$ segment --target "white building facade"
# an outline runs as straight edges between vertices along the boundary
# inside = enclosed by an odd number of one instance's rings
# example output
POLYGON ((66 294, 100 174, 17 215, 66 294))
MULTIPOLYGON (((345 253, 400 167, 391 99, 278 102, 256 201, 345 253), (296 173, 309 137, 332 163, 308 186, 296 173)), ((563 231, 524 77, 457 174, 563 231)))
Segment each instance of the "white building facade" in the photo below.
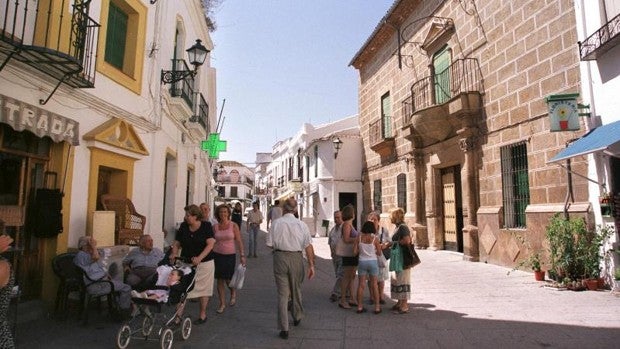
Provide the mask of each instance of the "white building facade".
POLYGON ((357 226, 365 213, 361 212, 362 202, 362 142, 360 137, 357 114, 331 123, 315 126, 305 123, 299 132, 293 137, 280 141, 273 146, 272 161, 268 166, 265 177, 269 179, 268 185, 269 195, 272 200, 280 200, 293 196, 298 200, 300 217, 308 226, 311 232, 317 236, 324 236, 333 223, 333 212, 349 204, 356 206, 357 216, 355 222, 357 226), (336 156, 334 142, 338 138, 341 144, 336 156))
MULTIPOLYGON (((613 247, 617 250, 618 236, 620 229, 620 113, 620 101, 618 94, 620 87, 620 0, 603 0, 593 1, 577 0, 575 4, 579 54, 581 62, 580 68, 582 77, 581 96, 584 104, 589 105, 590 118, 586 118, 586 125, 590 133, 568 146, 564 153, 566 159, 587 155, 589 165, 588 170, 590 199, 593 209, 597 225, 605 225, 616 231, 610 242, 616 244, 604 246, 606 250, 613 247)), ((611 256, 612 264, 604 263, 605 269, 602 274, 610 280, 613 276, 613 268, 619 266, 617 253, 608 252, 606 256, 611 256)))
POLYGON ((217 174, 216 181, 218 190, 218 194, 215 200, 218 203, 228 203, 241 202, 243 208, 251 207, 251 203, 253 199, 254 184, 255 178, 253 170, 238 162, 234 161, 219 161, 217 164, 217 174))
POLYGON ((207 154, 201 150, 201 143, 215 128, 216 95, 215 88, 216 75, 208 53, 203 64, 193 73, 185 51, 200 40, 204 49, 213 50, 205 9, 200 0, 166 1, 132 0, 52 1, 0 0, 0 139, 2 216, 24 250, 24 259, 17 273, 23 288, 29 290, 28 298, 49 295, 56 290, 56 279, 50 268, 53 256, 76 246, 80 235, 95 235, 101 246, 118 244, 116 232, 93 229, 93 218, 102 208, 101 195, 109 194, 130 199, 138 212, 147 217, 144 231, 163 241, 163 231, 172 231, 183 218, 185 205, 211 200, 212 171, 207 154), (39 238, 36 232, 28 229, 29 193, 44 187, 55 187, 62 191, 62 234, 49 238, 39 238), (170 74, 177 76, 178 82, 165 82, 170 74))

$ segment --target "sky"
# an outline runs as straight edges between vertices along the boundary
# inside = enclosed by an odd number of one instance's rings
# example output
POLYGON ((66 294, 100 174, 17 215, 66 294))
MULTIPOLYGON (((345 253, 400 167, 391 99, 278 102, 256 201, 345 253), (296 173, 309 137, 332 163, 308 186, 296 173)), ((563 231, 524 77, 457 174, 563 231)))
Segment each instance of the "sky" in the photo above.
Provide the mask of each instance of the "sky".
POLYGON ((218 29, 210 34, 214 45, 211 55, 211 66, 217 70, 217 117, 221 112, 223 121, 221 139, 227 140, 227 151, 220 154, 220 160, 235 160, 253 168, 257 152, 271 152, 274 144, 298 133, 304 123, 319 125, 335 121, 358 113, 357 94, 358 72, 348 64, 371 34, 392 4, 393 0, 224 0, 212 13, 218 29))

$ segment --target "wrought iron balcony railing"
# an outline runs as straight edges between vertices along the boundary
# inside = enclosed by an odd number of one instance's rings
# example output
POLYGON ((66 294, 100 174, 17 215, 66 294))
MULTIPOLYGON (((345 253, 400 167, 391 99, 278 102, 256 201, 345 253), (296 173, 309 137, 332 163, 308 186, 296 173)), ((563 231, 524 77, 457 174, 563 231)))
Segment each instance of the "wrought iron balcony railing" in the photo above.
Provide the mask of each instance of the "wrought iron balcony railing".
MULTIPOLYGON (((73 0, 71 20, 65 20, 65 0, 59 10, 55 1, 0 0, 0 71, 12 59, 22 62, 55 79, 58 83, 52 95, 62 82, 74 88, 94 88, 96 65, 98 29, 100 25, 89 16, 89 10, 90 0, 73 0)), ((46 103, 50 96, 42 104, 46 103)))
POLYGON ((482 92, 483 88, 482 77, 477 59, 467 58, 454 61, 448 68, 431 76, 428 76, 414 83, 411 87, 411 97, 404 102, 411 105, 404 106, 409 116, 420 110, 449 102, 453 98, 463 93, 474 92, 482 92))
POLYGON ((210 132, 209 127, 209 106, 204 97, 202 93, 197 93, 195 94, 199 97, 194 100, 196 105, 194 109, 194 115, 190 118, 190 122, 195 122, 199 124, 203 127, 207 134, 210 132))
POLYGON ((369 125, 369 142, 371 146, 373 146, 386 140, 393 140, 393 135, 390 127, 384 127, 383 122, 384 120, 379 119, 373 122, 369 125))
POLYGON ((600 56, 617 45, 620 40, 620 14, 619 14, 582 42, 579 42, 579 51, 581 60, 595 60, 600 56))
MULTIPOLYGON (((194 110, 194 100, 195 96, 194 87, 194 77, 191 75, 189 75, 177 82, 171 84, 170 91, 170 95, 173 97, 180 97, 186 102, 188 107, 192 110, 194 110)), ((172 63, 173 71, 188 71, 190 70, 187 64, 184 59, 172 59, 172 63)))

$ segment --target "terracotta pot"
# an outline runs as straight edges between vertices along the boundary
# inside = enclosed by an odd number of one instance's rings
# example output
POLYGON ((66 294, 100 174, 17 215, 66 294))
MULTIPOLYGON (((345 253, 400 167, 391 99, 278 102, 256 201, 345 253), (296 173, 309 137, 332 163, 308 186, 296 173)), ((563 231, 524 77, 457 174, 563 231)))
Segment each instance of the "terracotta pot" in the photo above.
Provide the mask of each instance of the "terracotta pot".
POLYGON ((545 279, 545 272, 543 271, 536 271, 535 269, 534 274, 536 282, 537 281, 544 281, 545 279))
POLYGON ((597 279, 597 285, 598 289, 605 289, 605 279, 601 277, 600 277, 598 278, 597 279))
POLYGON ((591 290, 596 291, 598 288, 598 283, 597 279, 586 279, 584 281, 588 290, 591 290))

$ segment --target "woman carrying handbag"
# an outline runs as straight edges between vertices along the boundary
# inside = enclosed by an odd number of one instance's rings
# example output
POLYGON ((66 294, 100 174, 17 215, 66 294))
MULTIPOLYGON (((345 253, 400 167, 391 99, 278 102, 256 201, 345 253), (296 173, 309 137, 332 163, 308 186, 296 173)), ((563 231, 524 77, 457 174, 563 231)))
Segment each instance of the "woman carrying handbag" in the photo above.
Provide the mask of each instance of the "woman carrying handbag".
POLYGON ((404 314, 409 312, 409 308, 408 301, 410 297, 411 284, 410 279, 411 273, 411 269, 415 264, 411 262, 412 246, 411 234, 406 224, 404 224, 404 212, 400 207, 391 212, 390 216, 391 222, 397 227, 392 237, 392 256, 390 260, 390 270, 395 270, 396 278, 392 280, 391 289, 391 298, 398 302, 392 308, 394 314, 404 314), (402 258, 402 267, 393 268, 394 264, 401 264, 396 259, 402 258))

